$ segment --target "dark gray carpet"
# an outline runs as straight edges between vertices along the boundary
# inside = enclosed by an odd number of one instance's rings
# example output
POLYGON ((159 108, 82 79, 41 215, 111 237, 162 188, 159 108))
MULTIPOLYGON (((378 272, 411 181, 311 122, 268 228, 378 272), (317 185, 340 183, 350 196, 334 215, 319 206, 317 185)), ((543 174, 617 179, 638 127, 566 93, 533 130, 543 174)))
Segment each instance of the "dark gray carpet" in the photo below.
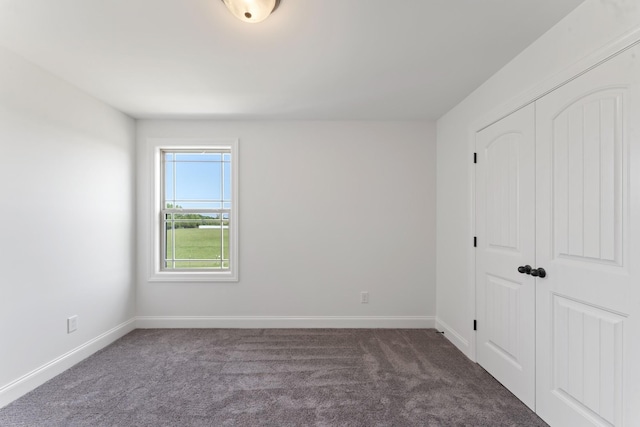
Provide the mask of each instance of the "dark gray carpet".
POLYGON ((1 410, 0 426, 368 426, 546 426, 541 420, 480 367, 472 363, 435 330, 263 329, 176 329, 170 330, 136 330, 1 410))

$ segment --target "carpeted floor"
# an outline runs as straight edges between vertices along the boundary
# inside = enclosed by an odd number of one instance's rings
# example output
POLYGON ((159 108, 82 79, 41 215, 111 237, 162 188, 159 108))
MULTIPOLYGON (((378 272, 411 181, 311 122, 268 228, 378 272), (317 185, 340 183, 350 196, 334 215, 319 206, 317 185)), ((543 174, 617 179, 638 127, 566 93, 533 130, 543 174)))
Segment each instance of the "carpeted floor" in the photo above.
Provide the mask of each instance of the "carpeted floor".
POLYGON ((171 330, 136 330, 18 400, 0 410, 0 426, 55 426, 389 426, 547 426, 538 417, 481 368, 470 361, 434 330, 274 329, 175 329, 171 330))

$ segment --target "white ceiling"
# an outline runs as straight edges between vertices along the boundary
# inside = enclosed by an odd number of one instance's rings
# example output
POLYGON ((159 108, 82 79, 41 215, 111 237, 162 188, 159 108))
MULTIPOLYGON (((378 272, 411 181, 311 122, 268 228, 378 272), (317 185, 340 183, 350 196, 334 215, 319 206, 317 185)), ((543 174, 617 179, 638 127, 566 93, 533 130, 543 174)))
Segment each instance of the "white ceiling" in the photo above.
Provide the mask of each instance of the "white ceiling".
POLYGON ((0 44, 10 49, 118 109, 137 118, 296 119, 437 119, 584 0, 284 0, 271 17, 259 24, 246 24, 233 17, 221 0, 0 0, 0 44))

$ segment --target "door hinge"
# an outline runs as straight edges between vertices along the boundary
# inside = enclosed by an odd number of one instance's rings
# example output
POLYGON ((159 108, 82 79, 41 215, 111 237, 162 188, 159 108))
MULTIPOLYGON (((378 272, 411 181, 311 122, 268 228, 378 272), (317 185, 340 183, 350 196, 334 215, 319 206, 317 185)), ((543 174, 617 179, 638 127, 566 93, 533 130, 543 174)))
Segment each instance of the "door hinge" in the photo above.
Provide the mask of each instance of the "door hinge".
POLYGON ((478 237, 474 236, 473 241, 473 247, 477 247, 477 238, 478 237))
POLYGON ((476 331, 477 329, 477 320, 474 319, 473 324, 473 330, 476 331))
POLYGON ((477 154, 478 153, 474 152, 473 157, 473 163, 476 164, 477 162, 477 154))

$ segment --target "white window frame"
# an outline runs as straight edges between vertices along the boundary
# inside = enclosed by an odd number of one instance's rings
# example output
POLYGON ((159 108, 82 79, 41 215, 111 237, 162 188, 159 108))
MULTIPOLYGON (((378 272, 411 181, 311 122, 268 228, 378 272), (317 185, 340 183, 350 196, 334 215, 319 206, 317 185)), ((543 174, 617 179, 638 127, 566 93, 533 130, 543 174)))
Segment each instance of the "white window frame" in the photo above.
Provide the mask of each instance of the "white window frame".
POLYGON ((239 268, 238 231, 239 227, 238 200, 239 191, 238 178, 238 139, 155 139, 147 140, 152 153, 152 203, 150 223, 152 242, 151 241, 150 261, 151 273, 148 281, 155 282, 237 282, 239 268), (218 150, 222 149, 231 150, 231 205, 229 233, 229 269, 221 270, 198 269, 188 270, 171 270, 163 269, 162 244, 162 207, 164 186, 162 181, 163 173, 162 151, 181 150, 202 150, 204 149, 218 150))

